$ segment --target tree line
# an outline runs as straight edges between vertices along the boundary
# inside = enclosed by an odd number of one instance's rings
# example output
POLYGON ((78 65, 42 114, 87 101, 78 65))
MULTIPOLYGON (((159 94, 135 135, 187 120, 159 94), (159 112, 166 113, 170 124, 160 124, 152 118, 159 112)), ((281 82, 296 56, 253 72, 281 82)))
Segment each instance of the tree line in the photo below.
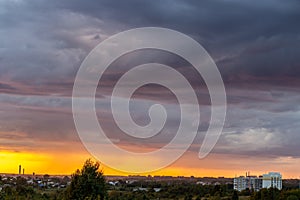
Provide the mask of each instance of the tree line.
POLYGON ((121 180, 115 185, 107 184, 99 163, 88 159, 84 164, 82 168, 77 170, 72 174, 70 183, 67 188, 55 189, 38 189, 26 184, 26 180, 22 177, 18 177, 14 186, 9 186, 3 187, 3 183, 0 176, 0 187, 2 185, 2 189, 0 192, 0 200, 128 200, 143 200, 162 199, 187 200, 237 200, 241 199, 258 200, 300 200, 300 190, 286 188, 281 191, 275 188, 263 189, 257 192, 252 192, 247 190, 240 192, 233 190, 233 184, 213 185, 200 185, 188 182, 159 182, 139 181, 128 184, 121 180), (135 190, 135 188, 145 188, 142 190, 135 190), (155 191, 154 188, 159 188, 159 191, 155 191))

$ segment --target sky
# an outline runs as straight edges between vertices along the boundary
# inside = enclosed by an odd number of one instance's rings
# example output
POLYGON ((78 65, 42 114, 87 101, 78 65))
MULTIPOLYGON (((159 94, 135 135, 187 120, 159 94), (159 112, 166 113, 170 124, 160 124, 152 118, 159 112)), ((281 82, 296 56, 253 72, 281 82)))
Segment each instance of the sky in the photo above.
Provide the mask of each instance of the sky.
MULTIPOLYGON (((177 0, 151 1, 129 0, 125 1, 97 0, 84 1, 78 0, 39 0, 0 0, 0 173, 17 173, 19 164, 24 167, 26 173, 70 174, 80 167, 86 159, 92 157, 81 142, 75 128, 72 115, 72 89, 76 74, 83 60, 97 44, 116 33, 137 27, 162 27, 179 31, 189 36, 201 44, 215 61, 223 79, 227 95, 227 115, 222 135, 212 152, 205 159, 198 159, 197 155, 209 122, 210 104, 209 95, 205 84, 186 61, 166 52, 146 50, 131 53, 120 58, 114 62, 103 78, 97 93, 96 105, 98 118, 108 133, 108 137, 121 147, 135 152, 148 151, 159 148, 168 142, 176 130, 180 116, 174 95, 164 88, 154 85, 149 85, 139 89, 133 96, 132 117, 138 123, 145 125, 149 120, 146 112, 150 105, 159 102, 166 106, 170 116, 162 132, 156 137, 145 140, 134 139, 121 133, 114 122, 109 109, 108 101, 112 86, 124 72, 134 65, 155 61, 169 65, 186 76, 196 90, 201 112, 201 122, 198 134, 188 151, 178 160, 166 168, 150 173, 155 175, 216 176, 225 176, 232 177, 243 174, 247 171, 258 175, 270 171, 279 171, 287 178, 300 178, 300 148, 300 102, 300 2, 296 0, 285 1, 275 0, 256 0, 252 1, 226 0, 181 1, 177 0)), ((104 174, 127 174, 103 165, 104 174)), ((148 165, 134 160, 132 165, 148 165)), ((109 156, 104 147, 102 151, 109 156)))

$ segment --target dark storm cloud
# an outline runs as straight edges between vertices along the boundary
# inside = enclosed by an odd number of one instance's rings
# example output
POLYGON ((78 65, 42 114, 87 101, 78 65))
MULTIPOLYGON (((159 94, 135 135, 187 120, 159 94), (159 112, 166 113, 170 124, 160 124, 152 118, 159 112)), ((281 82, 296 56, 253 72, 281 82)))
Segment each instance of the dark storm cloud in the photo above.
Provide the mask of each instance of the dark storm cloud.
MULTIPOLYGON (((299 156, 299 148, 296 143, 299 139, 299 120, 300 52, 300 2, 296 0, 286 1, 273 0, 251 1, 225 0, 183 1, 175 0, 153 1, 127 0, 129 1, 94 0, 90 1, 74 0, 33 1, 33 0, 0 1, 0 92, 6 94, 0 96, 1 110, 1 130, 9 132, 21 132, 28 138, 40 138, 46 140, 70 139, 76 137, 71 112, 71 100, 66 98, 70 97, 75 76, 81 62, 93 47, 112 34, 131 28, 147 26, 157 26, 175 29, 189 35, 202 44, 216 61, 226 85, 229 104, 228 116, 223 135, 215 152, 249 154, 271 154, 275 156, 299 156), (10 123, 14 119, 17 125, 10 123)), ((108 88, 120 75, 120 69, 126 65, 141 63, 138 54, 120 60, 115 63, 115 70, 108 71, 101 84, 108 88)), ((141 57, 145 61, 155 59, 171 64, 193 81, 197 79, 184 62, 155 54, 141 57)), ((161 92, 157 87, 148 87, 147 91, 141 90, 135 97, 143 100, 157 100, 153 96, 161 92)), ((201 84, 197 86, 204 112, 209 116, 209 96, 201 84)), ((166 102, 174 103, 169 94, 165 93, 158 97, 166 102)), ((9 138, 5 135, 1 136, 6 139, 15 140, 15 137, 9 138)), ((108 127, 113 124, 110 120, 106 122, 108 127)), ((102 111, 107 112, 107 107, 102 106, 102 111)), ((160 142, 153 140, 153 144, 160 142)))
POLYGON ((13 78, 20 81, 24 81, 31 77, 32 84, 40 84, 47 80, 52 82, 56 79, 59 84, 66 79, 73 80, 76 72, 83 58, 100 39, 119 31, 142 26, 161 26, 174 29, 190 35, 203 44, 216 61, 225 81, 234 81, 242 82, 245 75, 255 83, 257 77, 265 77, 269 78, 286 76, 286 80, 299 75, 299 51, 300 38, 299 33, 300 5, 299 1, 282 2, 278 1, 256 1, 252 2, 228 1, 165 1, 161 3, 153 1, 140 1, 136 0, 124 1, 86 1, 72 0, 60 1, 3 1, 0 24, 3 29, 4 39, 1 50, 1 74, 13 72, 13 78), (13 57, 18 57, 18 61, 12 62, 13 57))
POLYGON ((110 22, 119 29, 124 29, 145 26, 161 26, 175 29, 190 35, 202 43, 219 62, 220 68, 225 75, 229 76, 233 73, 244 73, 256 76, 280 76, 284 75, 295 76, 299 75, 299 59, 297 55, 299 54, 299 33, 300 5, 299 1, 289 1, 288 3, 280 1, 255 1, 251 2, 231 1, 165 1, 161 4, 154 1, 140 1, 134 0, 121 2, 113 1, 103 1, 100 3, 96 1, 82 2, 84 1, 61 1, 53 3, 60 9, 66 9, 110 22))

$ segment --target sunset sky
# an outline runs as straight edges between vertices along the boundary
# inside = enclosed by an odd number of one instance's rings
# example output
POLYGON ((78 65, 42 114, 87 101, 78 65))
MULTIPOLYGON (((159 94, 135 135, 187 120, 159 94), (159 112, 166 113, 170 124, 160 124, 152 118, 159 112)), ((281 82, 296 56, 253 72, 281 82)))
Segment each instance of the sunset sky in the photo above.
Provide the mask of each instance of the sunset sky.
MULTIPOLYGON (((224 81, 227 94, 228 107, 225 124, 221 137, 212 152, 205 159, 199 159, 198 154, 210 116, 210 102, 207 88, 201 79, 186 61, 167 52, 144 50, 131 53, 120 58, 114 62, 101 80, 97 94, 96 108, 99 119, 109 134, 109 138, 122 148, 135 152, 148 152, 161 147, 167 143, 176 131, 180 116, 174 95, 164 88, 152 85, 141 88, 133 96, 132 118, 139 124, 148 124, 147 109, 153 103, 162 102, 168 109, 169 117, 164 130, 158 135, 148 140, 135 139, 122 134, 113 121, 108 104, 112 86, 124 72, 136 65, 155 61, 171 66, 186 76, 196 90, 201 109, 201 122, 198 135, 188 151, 178 160, 167 168, 150 173, 155 175, 216 176, 227 176, 244 175, 247 170, 257 175, 270 171, 280 171, 284 178, 300 178, 300 172, 300 11, 300 2, 296 0, 285 1, 277 0, 256 0, 252 1, 228 0, 181 1, 177 0, 151 1, 132 0, 122 1, 100 0, 38 0, 0 0, 0 173, 17 173, 20 163, 25 169, 25 173, 50 174, 70 174, 80 167, 86 159, 92 157, 81 142, 75 128, 72 115, 72 90, 75 77, 82 61, 97 44, 114 34, 133 28, 144 27, 162 27, 180 31, 202 44, 217 65, 224 81)), ((126 174, 104 166, 104 174, 126 174)), ((148 165, 137 160, 132 165, 148 165)), ((104 147, 101 151, 109 156, 104 147)))

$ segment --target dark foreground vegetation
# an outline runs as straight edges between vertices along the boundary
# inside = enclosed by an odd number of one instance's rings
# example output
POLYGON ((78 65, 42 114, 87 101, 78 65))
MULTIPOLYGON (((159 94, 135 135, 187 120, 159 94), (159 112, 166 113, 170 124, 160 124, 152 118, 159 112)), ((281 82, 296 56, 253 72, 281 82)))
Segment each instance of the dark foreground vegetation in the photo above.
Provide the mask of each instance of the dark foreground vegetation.
POLYGON ((238 192, 233 190, 233 184, 222 184, 217 183, 211 184, 198 184, 194 182, 184 181, 150 181, 146 180, 130 181, 120 180, 110 181, 106 181, 100 169, 99 163, 95 163, 88 159, 81 170, 77 170, 70 178, 66 177, 60 179, 56 178, 51 178, 48 174, 36 179, 32 179, 21 177, 12 178, 4 177, 0 178, 0 200, 89 200, 158 200, 156 199, 165 200, 173 199, 182 200, 232 200, 244 199, 255 200, 300 200, 300 191, 296 185, 286 185, 283 190, 272 189, 263 189, 258 192, 252 192, 249 190, 238 192))

